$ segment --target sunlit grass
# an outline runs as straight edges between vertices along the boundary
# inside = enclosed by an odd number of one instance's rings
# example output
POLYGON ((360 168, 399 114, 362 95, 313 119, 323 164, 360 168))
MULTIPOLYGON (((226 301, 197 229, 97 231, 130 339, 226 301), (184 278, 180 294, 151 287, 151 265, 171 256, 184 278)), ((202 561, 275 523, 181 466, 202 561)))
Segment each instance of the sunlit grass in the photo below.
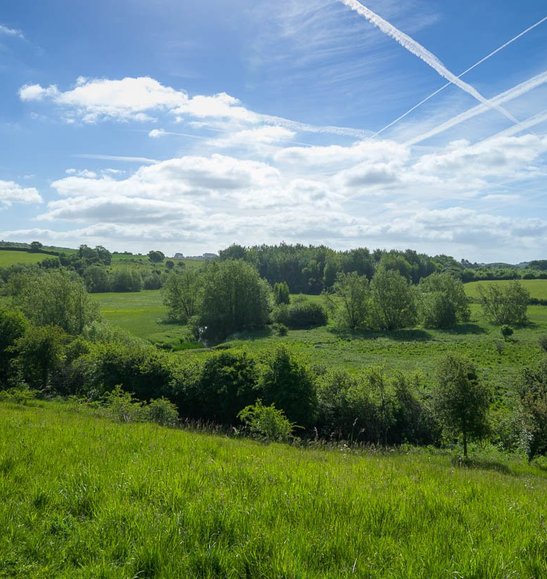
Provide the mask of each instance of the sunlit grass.
POLYGON ((474 468, 454 467, 448 455, 432 453, 360 454, 342 450, 310 450, 161 428, 151 424, 116 424, 58 404, 44 403, 37 407, 0 406, 0 576, 65 577, 312 577, 316 576, 419 577, 465 576, 486 577, 539 577, 547 574, 546 511, 547 484, 545 472, 517 461, 500 464, 489 460, 474 468))

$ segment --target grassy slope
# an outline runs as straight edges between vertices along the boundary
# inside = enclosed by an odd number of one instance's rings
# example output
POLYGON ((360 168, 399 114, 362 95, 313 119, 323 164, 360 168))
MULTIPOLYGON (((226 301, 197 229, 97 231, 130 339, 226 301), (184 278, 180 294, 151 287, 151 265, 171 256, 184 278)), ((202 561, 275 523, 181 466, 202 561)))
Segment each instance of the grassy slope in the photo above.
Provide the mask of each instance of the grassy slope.
POLYGON ((307 450, 172 430, 145 424, 116 424, 49 402, 36 407, 19 407, 1 403, 0 414, 0 575, 43 577, 342 577, 346 576, 387 577, 538 577, 547 575, 546 499, 547 485, 545 471, 518 463, 507 465, 484 463, 481 468, 454 468, 447 455, 421 454, 360 455, 337 451, 307 450))
POLYGON ((45 259, 52 258, 52 256, 46 254, 30 253, 19 251, 2 250, 0 253, 0 267, 6 267, 17 264, 28 265, 39 263, 45 259))
MULTIPOLYGON (((519 280, 519 283, 530 292, 530 297, 538 299, 547 299, 547 280, 519 280)), ((465 284, 465 289, 468 296, 474 298, 479 298, 478 286, 485 286, 489 284, 496 284, 502 286, 512 283, 510 280, 501 280, 499 281, 482 281, 465 284)))

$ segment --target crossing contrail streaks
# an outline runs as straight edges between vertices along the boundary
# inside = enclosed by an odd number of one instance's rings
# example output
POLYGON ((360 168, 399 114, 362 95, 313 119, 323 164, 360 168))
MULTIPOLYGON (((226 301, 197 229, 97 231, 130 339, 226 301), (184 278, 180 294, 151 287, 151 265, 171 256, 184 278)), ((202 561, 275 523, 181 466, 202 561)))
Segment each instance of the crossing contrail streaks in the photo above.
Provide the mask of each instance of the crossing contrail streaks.
POLYGON ((344 4, 365 18, 382 32, 396 41, 404 48, 419 58, 431 67, 440 75, 447 80, 472 96, 481 103, 488 107, 495 109, 514 123, 520 122, 514 116, 502 107, 486 98, 472 86, 462 80, 448 69, 436 56, 408 35, 404 33, 356 0, 339 0, 344 4))
MULTIPOLYGON (((423 141, 447 130, 461 123, 487 111, 490 107, 485 104, 480 104, 458 115, 436 127, 406 142, 405 145, 413 145, 423 141)), ((547 71, 544 72, 494 97, 491 102, 498 106, 523 95, 547 82, 547 71)), ((517 123, 518 127, 522 123, 517 123)))
MULTIPOLYGON (((541 19, 518 34, 475 63, 460 74, 457 78, 460 78, 486 61, 541 24, 547 20, 547 16, 541 19)), ((404 118, 448 87, 453 83, 448 82, 429 95, 404 113, 375 133, 374 136, 378 136, 404 118)))

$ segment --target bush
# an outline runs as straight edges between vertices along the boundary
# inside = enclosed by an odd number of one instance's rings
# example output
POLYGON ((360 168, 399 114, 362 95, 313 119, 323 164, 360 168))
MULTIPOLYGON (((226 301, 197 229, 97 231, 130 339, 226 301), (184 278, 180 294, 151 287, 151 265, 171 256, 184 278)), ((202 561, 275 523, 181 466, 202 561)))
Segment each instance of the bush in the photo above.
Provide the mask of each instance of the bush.
POLYGON ((514 331, 509 325, 503 325, 500 330, 500 332, 503 337, 506 341, 513 335, 514 331))
POLYGON ((527 315, 527 308, 530 297, 529 293, 518 281, 514 281, 505 286, 494 284, 490 284, 485 287, 479 286, 480 301, 484 314, 491 323, 498 325, 510 324, 518 326, 526 324, 528 320, 527 315))
POLYGON ((144 417, 143 413, 142 402, 136 400, 132 394, 123 390, 121 386, 117 385, 113 390, 105 395, 106 416, 114 420, 120 422, 134 422, 141 421, 144 417))
POLYGON ((274 404, 265 407, 259 399, 255 404, 246 407, 238 414, 238 418, 244 423, 249 430, 251 434, 269 442, 270 441, 284 442, 288 441, 292 433, 294 426, 286 417, 282 410, 277 409, 274 404))
POLYGON ((277 307, 273 316, 275 322, 286 326, 291 329, 308 329, 320 326, 326 325, 328 320, 327 314, 325 310, 320 304, 304 300, 300 300, 288 305, 283 304, 277 307))
POLYGON ((177 425, 179 422, 179 414, 176 405, 167 399, 162 397, 162 398, 152 400, 149 404, 143 407, 145 419, 148 421, 156 423, 163 426, 168 426, 172 427, 177 425))
POLYGON ((538 338, 538 343, 540 347, 543 351, 547 352, 547 335, 543 335, 538 338))

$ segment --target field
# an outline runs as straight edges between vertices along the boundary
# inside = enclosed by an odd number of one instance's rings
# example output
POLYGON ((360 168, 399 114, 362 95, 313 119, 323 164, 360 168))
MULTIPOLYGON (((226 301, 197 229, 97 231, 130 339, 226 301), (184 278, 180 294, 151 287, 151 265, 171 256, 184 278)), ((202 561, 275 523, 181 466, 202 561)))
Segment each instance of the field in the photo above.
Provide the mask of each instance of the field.
MULTIPOLYGON (((531 298, 547 300, 547 280, 519 280, 519 282, 523 287, 529 291, 531 298)), ((513 282, 509 280, 502 280, 500 281, 486 281, 473 282, 465 284, 465 289, 468 296, 472 298, 479 298, 478 286, 485 286, 489 284, 495 284, 503 287, 513 282)))
POLYGON ((46 254, 32 253, 18 251, 0 250, 0 267, 7 267, 18 264, 26 265, 30 265, 38 263, 46 259, 54 257, 46 254))
MULTIPOLYGON (((309 364, 358 372, 369 366, 382 366, 388 369, 420 373, 428 380, 433 376, 439 359, 450 351, 467 355, 481 371, 483 377, 493 383, 496 388, 503 388, 520 374, 524 366, 535 364, 540 354, 538 337, 547 333, 547 306, 529 306, 528 310, 531 323, 528 327, 516 329, 513 338, 504 343, 498 329, 484 319, 480 306, 472 304, 472 315, 469 323, 447 331, 417 329, 388 332, 367 332, 352 335, 336 332, 331 326, 308 330, 290 331, 286 337, 279 337, 270 332, 237 336, 218 347, 224 349, 245 350, 260 357, 282 344, 290 345, 291 350, 300 353, 309 364)), ((103 314, 107 320, 140 337, 155 342, 171 344, 176 347, 187 334, 183 327, 164 323, 166 310, 159 291, 144 291, 132 294, 97 294, 93 297, 101 304, 103 314)), ((204 350, 197 350, 190 355, 203 356, 204 350)), ((321 296, 308 296, 312 300, 321 301, 321 296)))
POLYGON ((481 458, 473 467, 455 467, 450 456, 437 451, 369 453, 292 447, 162 428, 152 424, 119 424, 91 415, 92 410, 43 401, 27 407, 0 402, 0 576, 21 577, 352 577, 539 577, 547 575, 547 472, 514 459, 481 458))

